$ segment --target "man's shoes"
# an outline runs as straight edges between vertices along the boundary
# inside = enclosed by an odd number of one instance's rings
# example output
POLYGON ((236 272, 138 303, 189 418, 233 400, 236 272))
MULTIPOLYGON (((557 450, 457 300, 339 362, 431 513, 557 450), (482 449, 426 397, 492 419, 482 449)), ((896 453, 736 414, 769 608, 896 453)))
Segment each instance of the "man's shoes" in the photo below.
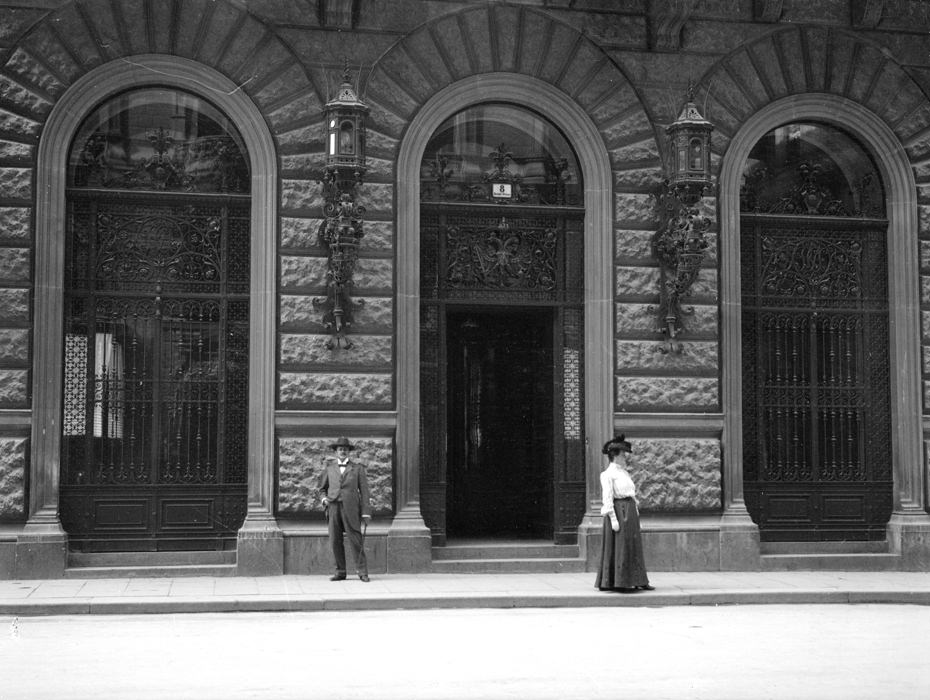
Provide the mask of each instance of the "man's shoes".
POLYGON ((330 577, 330 581, 339 581, 347 579, 345 574, 338 574, 338 573, 330 577))
POLYGON ((362 582, 370 582, 370 577, 366 574, 361 574, 360 573, 359 578, 362 582))

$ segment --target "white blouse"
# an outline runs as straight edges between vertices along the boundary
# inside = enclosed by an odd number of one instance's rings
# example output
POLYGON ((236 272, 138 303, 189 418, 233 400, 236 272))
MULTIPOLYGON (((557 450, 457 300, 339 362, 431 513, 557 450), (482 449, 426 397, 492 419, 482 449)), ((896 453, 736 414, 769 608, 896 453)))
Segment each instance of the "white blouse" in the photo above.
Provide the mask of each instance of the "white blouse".
POLYGON ((600 479, 602 491, 602 500, 601 515, 607 515, 613 511, 613 499, 618 498, 635 497, 636 490, 633 482, 627 471, 615 463, 611 462, 608 467, 601 472, 600 479))

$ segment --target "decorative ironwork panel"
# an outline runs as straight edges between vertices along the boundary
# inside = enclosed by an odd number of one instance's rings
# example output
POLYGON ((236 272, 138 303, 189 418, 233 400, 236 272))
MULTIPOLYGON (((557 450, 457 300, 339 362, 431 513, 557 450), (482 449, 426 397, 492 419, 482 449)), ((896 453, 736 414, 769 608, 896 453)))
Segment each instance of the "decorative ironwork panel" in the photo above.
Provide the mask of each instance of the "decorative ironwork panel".
POLYGON ((227 207, 221 204, 179 207, 149 199, 111 201, 103 210, 91 201, 75 203, 71 211, 71 259, 68 282, 71 288, 128 291, 149 291, 157 284, 164 292, 215 293, 221 290, 237 294, 248 294, 249 230, 247 207, 227 207))
POLYGON ((75 542, 108 540, 158 542, 185 536, 229 537, 241 523, 247 474, 248 294, 248 202, 139 197, 74 196, 70 201, 65 332, 65 375, 62 456, 62 502, 66 525, 75 542))
POLYGON ((890 393, 888 379, 887 285, 884 231, 871 224, 820 224, 798 229, 796 222, 766 218, 744 217, 742 228, 743 318, 744 478, 750 512, 761 522, 763 537, 784 538, 793 530, 803 538, 877 536, 890 514, 874 505, 890 486, 890 393), (878 520, 866 520, 865 513, 878 513, 878 520))
POLYGON ((446 229, 448 251, 447 256, 446 285, 453 289, 525 289, 549 292, 556 288, 555 272, 557 235, 554 229, 513 229, 504 217, 495 228, 475 229, 452 227, 446 229))

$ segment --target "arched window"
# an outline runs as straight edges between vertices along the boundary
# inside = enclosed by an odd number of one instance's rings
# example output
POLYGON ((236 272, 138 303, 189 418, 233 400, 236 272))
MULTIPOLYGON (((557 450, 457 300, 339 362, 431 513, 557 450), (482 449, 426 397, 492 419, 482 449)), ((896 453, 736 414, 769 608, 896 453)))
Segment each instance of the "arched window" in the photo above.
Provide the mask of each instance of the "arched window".
POLYGON ((744 166, 740 196, 740 236, 744 493, 749 514, 759 524, 762 540, 883 540, 892 506, 891 415, 889 367, 888 246, 884 188, 878 169, 868 152, 848 133, 834 126, 813 122, 794 122, 770 130, 754 145, 744 166))
POLYGON ((74 546, 83 549, 220 548, 231 542, 245 515, 250 259, 250 174, 242 139, 226 117, 208 101, 177 89, 145 88, 121 93, 98 107, 83 122, 72 143, 68 159, 63 412, 61 454, 61 518, 74 546))

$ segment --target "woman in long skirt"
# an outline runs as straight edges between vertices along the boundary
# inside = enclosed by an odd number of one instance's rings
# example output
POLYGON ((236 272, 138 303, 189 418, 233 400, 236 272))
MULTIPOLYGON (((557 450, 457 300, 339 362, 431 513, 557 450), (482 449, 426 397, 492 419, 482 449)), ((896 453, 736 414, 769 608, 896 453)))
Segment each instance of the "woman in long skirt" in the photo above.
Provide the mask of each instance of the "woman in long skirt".
POLYGON ((604 444, 602 451, 609 459, 609 464, 601 473, 603 529, 601 561, 595 585, 599 590, 618 590, 624 593, 631 593, 640 590, 655 590, 649 583, 645 567, 634 483, 625 468, 627 455, 632 451, 631 445, 622 434, 604 444))

